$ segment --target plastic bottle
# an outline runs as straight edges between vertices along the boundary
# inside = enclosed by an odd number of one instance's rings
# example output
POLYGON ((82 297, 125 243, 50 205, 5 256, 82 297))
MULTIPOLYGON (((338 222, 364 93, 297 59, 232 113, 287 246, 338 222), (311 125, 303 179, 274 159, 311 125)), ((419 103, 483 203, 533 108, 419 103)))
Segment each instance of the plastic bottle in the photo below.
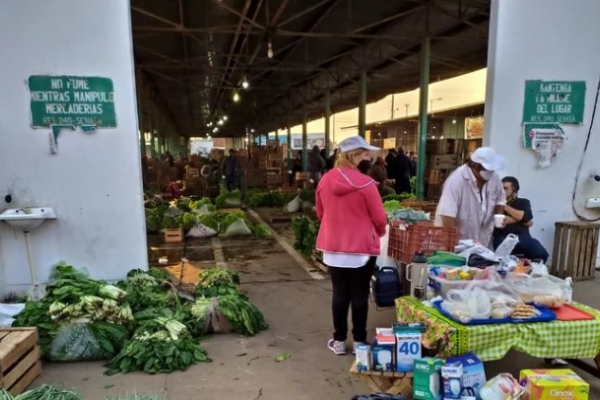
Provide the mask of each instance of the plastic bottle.
POLYGON ((427 258, 423 252, 418 252, 413 256, 411 265, 408 266, 407 271, 407 278, 411 283, 410 287, 411 291, 411 296, 417 299, 423 299, 426 294, 426 290, 428 279, 428 265, 427 258))

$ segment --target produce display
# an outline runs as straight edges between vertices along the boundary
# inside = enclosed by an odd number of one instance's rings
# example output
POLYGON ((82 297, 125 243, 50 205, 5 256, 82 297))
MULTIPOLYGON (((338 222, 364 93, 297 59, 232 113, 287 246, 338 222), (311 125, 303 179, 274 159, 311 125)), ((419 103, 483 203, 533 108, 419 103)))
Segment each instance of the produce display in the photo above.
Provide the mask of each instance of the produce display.
POLYGON ((79 394, 73 390, 63 390, 51 385, 44 385, 34 389, 30 390, 15 396, 0 388, 0 400, 82 400, 79 394))
POLYGON ((279 191, 268 191, 266 192, 258 190, 253 190, 248 193, 246 200, 246 204, 250 207, 283 207, 284 205, 295 197, 295 195, 291 196, 285 196, 279 191))
POLYGON ((305 255, 311 255, 315 249, 316 239, 318 234, 320 223, 318 220, 314 220, 306 216, 300 216, 292 219, 292 229, 295 237, 295 241, 294 245, 296 249, 300 250, 301 253, 305 255))
POLYGON ((234 295, 238 294, 238 286, 240 283, 239 275, 225 268, 211 268, 200 271, 199 283, 196 289, 196 297, 215 297, 221 295, 234 295))
POLYGON ((232 191, 222 190, 218 196, 215 201, 215 204, 218 209, 225 208, 236 208, 241 207, 242 203, 241 198, 242 198, 241 191, 237 190, 232 191))
POLYGON ((42 353, 51 360, 64 361, 99 360, 110 358, 119 351, 124 339, 128 336, 128 327, 133 320, 131 306, 124 301, 128 293, 104 282, 90 279, 83 273, 68 265, 60 265, 54 268, 51 281, 46 288, 46 295, 39 301, 28 301, 24 309, 15 319, 13 326, 19 327, 34 326, 38 327, 42 353))
MULTIPOLYGON (((181 198, 167 204, 155 201, 146 205, 146 223, 148 232, 155 233, 162 229, 171 229, 180 228, 187 232, 190 237, 210 237, 219 234, 226 236, 234 236, 253 235, 260 238, 269 238, 272 234, 267 227, 260 224, 254 224, 247 219, 246 214, 242 211, 229 212, 225 211, 216 212, 216 208, 208 197, 193 201, 188 198, 181 198)), ((217 201, 222 207, 232 207, 231 202, 238 202, 242 200, 240 191, 229 192, 223 191, 217 201)))

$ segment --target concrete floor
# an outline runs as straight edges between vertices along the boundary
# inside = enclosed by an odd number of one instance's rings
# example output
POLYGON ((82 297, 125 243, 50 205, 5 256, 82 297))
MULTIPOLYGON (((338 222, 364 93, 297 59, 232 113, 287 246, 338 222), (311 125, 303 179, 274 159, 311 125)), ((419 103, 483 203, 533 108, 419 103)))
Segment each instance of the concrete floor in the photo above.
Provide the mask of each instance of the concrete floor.
MULTIPOLYGON (((348 373, 353 356, 337 357, 324 347, 331 334, 330 301, 331 290, 329 279, 315 280, 274 240, 219 238, 228 267, 240 273, 242 280, 241 290, 263 311, 270 326, 269 330, 253 338, 246 338, 233 335, 214 335, 201 343, 214 361, 208 364, 199 364, 184 372, 154 376, 139 374, 104 376, 102 363, 55 364, 45 363, 42 375, 34 384, 52 383, 77 388, 86 400, 101 400, 108 396, 117 396, 123 392, 144 391, 165 393, 170 400, 234 399, 239 400, 349 400, 353 395, 368 393, 368 388, 348 373), (273 360, 282 353, 288 353, 292 357, 282 363, 277 363, 273 360)), ((192 284, 197 277, 198 267, 212 267, 221 257, 211 240, 194 240, 187 243, 185 256, 190 262, 173 266, 169 269, 184 287, 192 284)), ((510 372, 518 375, 519 369, 543 367, 543 362, 518 353, 512 353, 504 360, 485 364, 488 378, 500 372, 510 372)), ((575 300, 600 308, 600 280, 575 284, 575 300)), ((158 257, 166 255, 172 261, 178 261, 184 254, 183 245, 160 245, 157 238, 149 238, 151 262, 156 262, 158 257)), ((394 310, 376 311, 373 307, 369 319, 369 327, 388 326, 394 321, 394 310)), ((589 399, 600 399, 600 380, 579 368, 571 367, 593 386, 589 399)), ((274 229, 286 239, 291 240, 288 223, 274 224, 274 229)))

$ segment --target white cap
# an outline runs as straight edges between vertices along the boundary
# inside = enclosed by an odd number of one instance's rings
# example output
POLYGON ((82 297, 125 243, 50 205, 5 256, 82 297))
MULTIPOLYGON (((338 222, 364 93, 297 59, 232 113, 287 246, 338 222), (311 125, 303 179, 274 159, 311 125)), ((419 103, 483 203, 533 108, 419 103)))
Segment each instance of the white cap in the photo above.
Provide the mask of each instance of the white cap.
POLYGON ((505 157, 496 153, 495 149, 488 147, 480 147, 472 154, 471 159, 474 162, 482 165, 486 170, 491 171, 496 171, 504 168, 505 164, 505 157))
POLYGON ((380 148, 369 145, 363 137, 359 136, 354 136, 346 139, 339 143, 340 148, 343 153, 359 149, 363 149, 371 151, 379 151, 380 148))

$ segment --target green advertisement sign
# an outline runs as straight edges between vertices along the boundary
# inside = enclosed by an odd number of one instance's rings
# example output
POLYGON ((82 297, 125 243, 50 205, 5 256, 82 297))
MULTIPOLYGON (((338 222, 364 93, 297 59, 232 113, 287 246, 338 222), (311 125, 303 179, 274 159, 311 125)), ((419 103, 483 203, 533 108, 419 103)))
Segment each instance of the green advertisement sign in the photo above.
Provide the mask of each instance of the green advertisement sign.
POLYGON ((30 76, 28 82, 31 99, 32 127, 37 128, 46 128, 57 125, 87 128, 86 130, 97 127, 112 128, 117 127, 114 100, 114 91, 112 79, 99 77, 65 76, 30 76))
POLYGON ((579 124, 583 123, 586 85, 585 81, 548 81, 532 80, 525 82, 525 96, 523 116, 523 122, 548 123, 571 124, 579 124))

